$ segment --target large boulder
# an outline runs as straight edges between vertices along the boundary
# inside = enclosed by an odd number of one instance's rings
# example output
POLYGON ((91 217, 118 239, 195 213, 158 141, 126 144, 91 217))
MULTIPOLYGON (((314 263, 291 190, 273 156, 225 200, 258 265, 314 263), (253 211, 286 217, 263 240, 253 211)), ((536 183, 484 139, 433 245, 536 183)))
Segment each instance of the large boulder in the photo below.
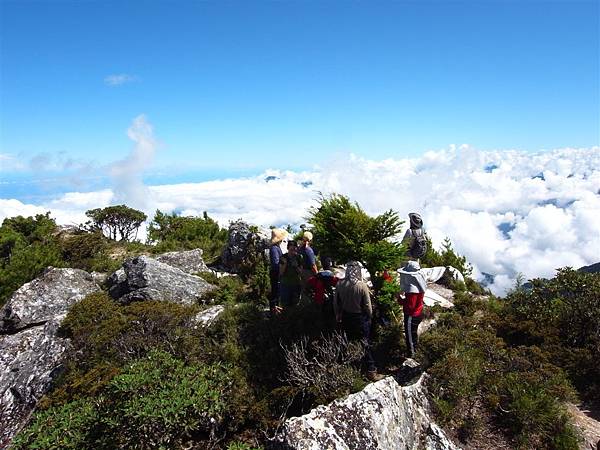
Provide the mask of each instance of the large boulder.
POLYGON ((50 267, 38 278, 24 285, 15 292, 4 306, 0 310, 0 334, 14 333, 26 327, 41 324, 57 316, 65 314, 70 306, 92 293, 101 290, 90 274, 80 269, 62 268, 54 268, 50 267))
POLYGON ((30 413, 40 398, 47 392, 60 369, 63 360, 63 356, 69 344, 68 340, 56 336, 57 329, 64 315, 58 315, 41 325, 31 327, 16 334, 0 336, 0 385, 0 448, 4 448, 27 421, 30 413))
POLYGON ((109 292, 113 298, 123 304, 127 304, 136 301, 161 300, 174 302, 187 305, 197 304, 205 301, 208 294, 217 288, 213 285, 208 283, 200 277, 183 272, 182 270, 146 256, 139 256, 127 260, 123 263, 123 267, 111 275, 108 280, 109 292))
POLYGON ((269 247, 270 243, 269 236, 267 232, 263 230, 256 230, 244 221, 237 221, 230 224, 229 231, 228 243, 221 256, 221 264, 227 270, 235 273, 239 272, 250 252, 257 253, 261 253, 269 247))
POLYGON ((203 250, 199 248, 187 251, 180 251, 164 253, 156 257, 156 260, 180 269, 188 274, 192 274, 210 271, 202 258, 203 250))
POLYGON ((455 450, 459 448, 448 439, 443 431, 431 419, 424 381, 427 375, 422 375, 413 385, 402 386, 392 377, 370 384, 362 391, 337 400, 326 406, 319 406, 304 416, 288 419, 275 439, 275 447, 290 450, 318 450, 322 449, 339 450, 380 450, 405 449, 455 450))

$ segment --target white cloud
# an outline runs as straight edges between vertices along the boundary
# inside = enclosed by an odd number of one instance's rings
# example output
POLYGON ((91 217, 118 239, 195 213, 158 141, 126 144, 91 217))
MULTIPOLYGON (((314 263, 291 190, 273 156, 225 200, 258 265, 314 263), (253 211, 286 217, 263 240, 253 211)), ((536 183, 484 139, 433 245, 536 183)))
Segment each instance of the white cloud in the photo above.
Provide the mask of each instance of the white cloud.
POLYGON ((113 187, 115 194, 115 200, 146 211, 149 203, 149 193, 147 187, 143 184, 142 177, 144 170, 148 168, 152 163, 157 146, 152 127, 144 115, 139 115, 133 121, 127 132, 128 137, 136 144, 128 156, 124 159, 112 164, 110 168, 110 173, 113 180, 113 187))
POLYGON ((26 166, 19 158, 14 155, 7 153, 0 153, 0 172, 17 171, 23 170, 26 166))
POLYGON ((451 239, 457 251, 467 256, 479 277, 484 272, 495 276, 493 290, 499 294, 513 286, 517 274, 521 273, 527 278, 552 276, 556 268, 568 265, 577 267, 600 261, 600 171, 600 148, 582 149, 562 149, 534 154, 516 151, 481 152, 465 146, 427 153, 419 158, 375 161, 353 156, 330 162, 309 172, 269 171, 257 177, 182 184, 144 187, 138 177, 134 186, 126 187, 126 174, 140 174, 154 154, 156 146, 150 126, 142 116, 136 119, 129 131, 130 138, 136 142, 136 148, 129 157, 114 167, 122 182, 112 191, 66 194, 48 204, 39 206, 18 204, 13 200, 0 201, 0 217, 50 209, 59 220, 71 223, 87 209, 136 199, 143 194, 145 211, 177 211, 187 215, 198 215, 205 211, 225 225, 230 220, 241 218, 259 225, 300 224, 319 193, 338 192, 358 201, 368 213, 375 214, 391 208, 405 216, 410 211, 421 211, 428 232, 438 247, 446 236, 451 239))
POLYGON ((121 74, 115 74, 109 75, 104 78, 104 83, 108 86, 114 87, 116 86, 120 86, 124 84, 139 81, 139 77, 132 75, 123 73, 121 74))

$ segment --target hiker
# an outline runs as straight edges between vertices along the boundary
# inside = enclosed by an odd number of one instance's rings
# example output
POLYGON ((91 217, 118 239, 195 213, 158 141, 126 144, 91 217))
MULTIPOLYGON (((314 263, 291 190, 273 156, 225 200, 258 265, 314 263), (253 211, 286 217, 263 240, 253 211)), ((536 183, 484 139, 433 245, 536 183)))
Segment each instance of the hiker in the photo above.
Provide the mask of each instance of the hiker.
POLYGON ((288 252, 280 257, 279 267, 280 283, 280 300, 283 307, 293 306, 299 303, 301 288, 301 271, 302 259, 298 252, 297 243, 293 240, 289 240, 287 246, 288 252))
POLYGON ((425 234, 423 230, 423 221, 421 217, 418 213, 410 213, 408 214, 410 226, 407 230, 403 238, 402 243, 406 245, 407 249, 407 256, 412 260, 418 260, 424 256, 427 250, 427 242, 425 234))
POLYGON ((271 229, 271 246, 269 251, 270 267, 269 275, 270 279, 271 291, 269 300, 269 304, 271 312, 276 314, 281 311, 279 304, 279 288, 280 282, 279 265, 283 252, 281 248, 281 243, 287 236, 287 231, 277 228, 271 229))
POLYGON ((336 323, 333 304, 334 288, 339 280, 331 270, 332 266, 332 260, 328 257, 322 258, 322 270, 308 279, 308 284, 312 289, 313 295, 313 299, 316 304, 320 305, 324 327, 328 331, 333 331, 336 323))
POLYGON ((413 358, 415 354, 418 342, 418 327, 423 317, 423 305, 424 295, 427 288, 427 282, 426 277, 420 268, 420 264, 416 261, 408 261, 405 266, 397 270, 400 278, 401 291, 398 298, 403 307, 405 338, 407 350, 407 357, 413 358))
POLYGON ((302 298, 308 298, 309 296, 308 289, 309 291, 308 279, 317 274, 316 256, 312 247, 311 244, 313 238, 313 234, 309 231, 304 231, 302 237, 302 243, 299 252, 302 257, 302 287, 301 294, 302 298))
POLYGON ((376 381, 382 378, 377 372, 369 341, 372 313, 372 308, 368 286, 362 279, 362 268, 359 262, 352 261, 347 264, 345 277, 338 282, 334 298, 334 308, 336 316, 336 320, 342 324, 342 327, 348 339, 352 341, 362 341, 365 351, 363 360, 365 364, 367 372, 367 378, 372 381, 376 381))

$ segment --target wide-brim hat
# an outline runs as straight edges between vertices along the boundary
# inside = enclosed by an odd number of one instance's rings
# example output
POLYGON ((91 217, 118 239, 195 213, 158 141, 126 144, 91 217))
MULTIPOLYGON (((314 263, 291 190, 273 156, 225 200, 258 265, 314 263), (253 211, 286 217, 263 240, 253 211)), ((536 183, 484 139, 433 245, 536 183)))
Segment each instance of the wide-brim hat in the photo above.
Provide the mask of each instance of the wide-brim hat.
POLYGON ((397 273, 402 274, 413 275, 420 270, 420 264, 416 261, 408 261, 404 267, 397 269, 397 273))
POLYGON ((312 241, 313 237, 313 234, 309 231, 305 231, 302 236, 303 239, 305 240, 312 241))
POLYGON ((271 230, 271 242, 272 244, 276 244, 281 242, 287 237, 288 233, 287 231, 282 229, 276 228, 275 228, 271 230))

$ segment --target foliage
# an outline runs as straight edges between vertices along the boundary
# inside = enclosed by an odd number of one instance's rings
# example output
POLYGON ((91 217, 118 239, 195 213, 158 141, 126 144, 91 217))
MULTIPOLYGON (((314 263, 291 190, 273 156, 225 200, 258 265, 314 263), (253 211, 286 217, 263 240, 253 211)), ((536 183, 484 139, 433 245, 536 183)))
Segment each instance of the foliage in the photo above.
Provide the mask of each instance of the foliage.
POLYGON ((205 212, 202 217, 182 217, 174 213, 166 214, 158 210, 148 228, 148 241, 156 245, 154 249, 154 253, 179 250, 188 250, 199 248, 203 249, 203 257, 210 262, 216 259, 221 253, 227 241, 228 234, 227 230, 222 228, 205 212))
POLYGON ((500 331, 511 343, 518 344, 524 341, 534 341, 546 348, 567 371, 584 398, 600 402, 600 367, 594 361, 594 355, 600 354, 600 274, 577 271, 568 268, 558 269, 557 276, 550 280, 533 280, 531 289, 515 289, 507 297, 507 322, 520 317, 528 319, 517 329, 511 329, 504 325, 500 327, 500 331))
POLYGON ((395 279, 396 275, 391 275, 392 280, 383 282, 377 294, 376 300, 379 307, 380 314, 384 317, 394 318, 397 322, 402 316, 402 308, 398 302, 397 295, 401 290, 399 283, 395 279))
POLYGON ((54 220, 47 213, 29 217, 19 216, 5 219, 0 228, 0 306, 4 303, 16 289, 40 275, 47 266, 63 267, 68 264, 62 259, 58 239, 58 229, 54 220))
POLYGON ((63 259, 68 262, 70 266, 82 269, 87 271, 110 272, 117 270, 120 264, 109 256, 111 246, 106 237, 99 231, 93 232, 81 232, 67 236, 61 239, 60 246, 63 259))
POLYGON ((86 216, 91 219, 83 227, 89 231, 100 231, 113 240, 118 240, 129 241, 133 239, 137 236, 137 230, 147 218, 143 212, 123 205, 116 205, 103 208, 98 208, 86 211, 86 216))
POLYGON ((222 364, 198 365, 188 365, 165 352, 153 350, 147 356, 136 361, 112 379, 94 400, 79 400, 38 413, 29 427, 17 437, 15 448, 130 448, 134 449, 169 448, 180 445, 194 435, 200 434, 210 440, 225 422, 233 379, 230 367, 222 364))
POLYGON ((402 222, 395 211, 389 210, 378 216, 371 217, 363 211, 357 203, 353 203, 345 196, 334 194, 329 197, 321 197, 318 205, 309 210, 308 222, 312 225, 314 234, 314 246, 319 249, 320 253, 331 257, 335 260, 344 263, 350 260, 361 261, 373 276, 385 269, 398 267, 404 253, 400 243, 389 241, 400 233, 402 222))
POLYGON ((231 305, 243 302, 248 300, 248 291, 247 287, 238 276, 228 276, 218 277, 211 272, 204 272, 199 274, 199 276, 209 283, 215 285, 218 289, 210 294, 214 301, 214 303, 221 304, 229 304, 231 305))
POLYGON ((439 316, 437 326, 421 338, 420 357, 431 376, 430 387, 434 397, 433 403, 440 420, 458 430, 459 436, 467 442, 478 433, 486 433, 479 429, 484 425, 477 419, 483 416, 491 416, 493 420, 519 448, 577 448, 577 436, 570 423, 562 402, 575 399, 575 394, 564 371, 555 364, 555 360, 550 353, 530 342, 526 345, 512 346, 510 341, 502 337, 502 326, 512 326, 505 316, 510 314, 510 305, 484 302, 475 300, 468 295, 458 295, 456 301, 456 309, 439 316))

